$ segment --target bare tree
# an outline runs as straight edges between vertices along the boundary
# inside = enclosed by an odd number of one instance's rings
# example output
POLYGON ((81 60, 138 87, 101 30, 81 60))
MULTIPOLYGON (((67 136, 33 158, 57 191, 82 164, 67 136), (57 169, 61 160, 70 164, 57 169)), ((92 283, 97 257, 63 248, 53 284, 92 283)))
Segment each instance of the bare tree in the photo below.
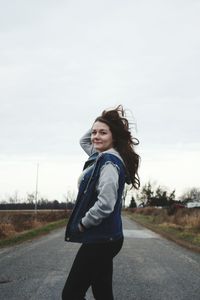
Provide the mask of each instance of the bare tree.
POLYGON ((200 188, 194 187, 191 188, 186 190, 180 197, 181 200, 184 200, 182 201, 186 203, 189 202, 199 202, 200 200, 200 188))
POLYGON ((27 194, 27 202, 30 204, 34 203, 35 196, 34 193, 29 194, 28 192, 27 194))
POLYGON ((8 201, 10 202, 8 203, 14 204, 19 202, 20 200, 18 196, 18 191, 15 191, 13 195, 14 196, 10 196, 8 201))

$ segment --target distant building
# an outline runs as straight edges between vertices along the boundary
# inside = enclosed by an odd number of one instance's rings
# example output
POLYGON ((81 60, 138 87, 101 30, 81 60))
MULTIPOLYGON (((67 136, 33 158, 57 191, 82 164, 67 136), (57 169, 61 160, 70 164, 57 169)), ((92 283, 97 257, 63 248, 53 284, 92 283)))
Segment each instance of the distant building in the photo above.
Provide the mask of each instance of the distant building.
POLYGON ((191 208, 200 207, 200 202, 188 202, 186 206, 189 208, 191 208))

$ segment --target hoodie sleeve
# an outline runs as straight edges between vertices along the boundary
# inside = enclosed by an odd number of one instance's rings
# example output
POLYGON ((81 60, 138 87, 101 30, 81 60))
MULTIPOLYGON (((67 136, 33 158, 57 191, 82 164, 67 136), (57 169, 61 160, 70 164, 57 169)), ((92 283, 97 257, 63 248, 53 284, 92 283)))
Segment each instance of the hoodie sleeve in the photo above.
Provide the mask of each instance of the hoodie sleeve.
POLYGON ((93 207, 91 207, 82 220, 82 225, 83 223, 84 227, 89 228, 93 226, 96 226, 100 224, 104 218, 108 217, 113 211, 117 200, 118 192, 118 183, 119 175, 117 167, 111 162, 109 162, 102 167, 99 180, 97 184, 97 191, 98 195, 97 200, 93 207))
POLYGON ((89 130, 81 137, 80 141, 80 145, 82 148, 89 156, 95 152, 96 152, 91 142, 91 129, 89 130))

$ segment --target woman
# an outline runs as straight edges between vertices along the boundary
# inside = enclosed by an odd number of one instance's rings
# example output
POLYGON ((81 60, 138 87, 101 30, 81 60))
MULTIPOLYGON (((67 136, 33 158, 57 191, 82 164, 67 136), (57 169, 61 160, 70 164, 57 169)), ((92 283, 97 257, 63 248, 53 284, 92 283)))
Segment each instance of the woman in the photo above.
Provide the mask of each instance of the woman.
POLYGON ((124 116, 124 111, 122 106, 118 106, 116 109, 104 111, 101 116, 96 119, 91 130, 82 137, 80 144, 89 156, 88 160, 85 164, 79 180, 79 190, 74 209, 70 217, 66 230, 65 241, 78 242, 82 244, 77 254, 66 282, 62 294, 62 300, 83 300, 87 291, 91 285, 93 294, 96 300, 113 300, 113 296, 112 285, 113 259, 119 252, 123 244, 123 237, 121 215, 122 199, 122 195, 125 183, 130 184, 137 189, 140 185, 138 174, 139 156, 135 153, 134 146, 138 144, 138 140, 134 141, 129 130, 128 120, 124 116))

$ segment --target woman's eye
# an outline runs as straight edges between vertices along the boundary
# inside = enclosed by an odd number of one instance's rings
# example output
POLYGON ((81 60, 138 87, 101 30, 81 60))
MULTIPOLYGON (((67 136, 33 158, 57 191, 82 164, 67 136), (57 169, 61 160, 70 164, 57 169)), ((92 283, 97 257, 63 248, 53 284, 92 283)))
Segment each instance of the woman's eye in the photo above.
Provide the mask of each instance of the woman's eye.
MULTIPOLYGON (((100 131, 99 133, 100 135, 104 135, 108 133, 106 132, 104 132, 100 131)), ((93 135, 95 135, 99 132, 95 131, 92 131, 91 134, 93 135)))

